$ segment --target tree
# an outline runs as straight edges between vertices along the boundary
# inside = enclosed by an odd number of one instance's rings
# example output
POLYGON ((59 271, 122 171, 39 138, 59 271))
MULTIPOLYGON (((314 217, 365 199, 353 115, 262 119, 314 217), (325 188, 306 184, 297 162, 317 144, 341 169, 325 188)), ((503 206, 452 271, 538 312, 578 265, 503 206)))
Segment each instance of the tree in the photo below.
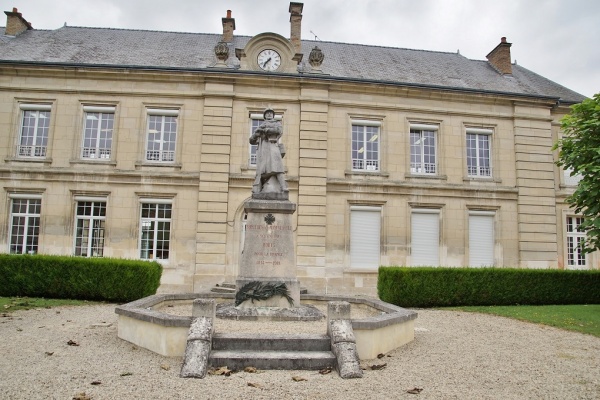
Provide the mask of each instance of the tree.
POLYGON ((584 221, 580 226, 580 230, 586 233, 587 237, 583 251, 589 253, 600 248, 600 92, 591 98, 572 106, 570 113, 561 119, 561 128, 564 136, 554 145, 553 150, 559 149, 559 157, 557 164, 565 169, 571 170, 571 176, 578 174, 581 178, 575 192, 565 200, 576 212, 584 217, 584 221))

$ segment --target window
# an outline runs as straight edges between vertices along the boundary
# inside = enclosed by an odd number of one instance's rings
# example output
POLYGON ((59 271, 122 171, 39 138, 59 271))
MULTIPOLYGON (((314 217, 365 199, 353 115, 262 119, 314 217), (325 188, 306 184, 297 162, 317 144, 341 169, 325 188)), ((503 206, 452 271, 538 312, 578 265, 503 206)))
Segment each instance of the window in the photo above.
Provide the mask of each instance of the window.
POLYGON ((77 201, 76 212, 75 241, 75 249, 74 253, 76 256, 93 257, 103 257, 106 210, 106 202, 103 200, 97 200, 86 201, 82 198, 81 201, 77 201))
MULTIPOLYGON (((263 114, 250 114, 251 122, 250 133, 249 137, 251 137, 254 132, 260 125, 264 119, 263 114)), ((257 150, 258 146, 249 144, 249 167, 256 167, 257 159, 257 150)), ((282 115, 275 115, 274 119, 282 122, 282 115)))
POLYGON ((437 174, 436 151, 436 132, 439 127, 432 125, 421 125, 411 124, 410 135, 410 145, 411 157, 410 172, 414 174, 437 174))
POLYGON ((170 248, 170 230, 172 205, 165 203, 141 203, 141 218, 140 222, 141 228, 140 258, 145 259, 168 259, 170 248))
POLYGON ((177 122, 178 110, 162 110, 148 109, 148 116, 147 142, 146 153, 146 161, 171 163, 175 161, 176 140, 177 130, 177 122))
POLYGON ((381 207, 357 206, 351 207, 350 222, 350 255, 352 268, 363 268, 376 270, 380 264, 381 243, 380 245, 381 216, 381 207))
POLYGON ((492 130, 486 129, 467 128, 466 140, 467 158, 467 166, 468 176, 477 177, 491 177, 491 138, 492 130))
POLYGON ((19 141, 17 148, 17 155, 20 157, 45 158, 47 153, 48 137, 50 123, 51 107, 50 105, 21 104, 20 107, 22 111, 22 117, 19 141))
POLYGON ((414 266, 439 266, 439 210, 427 209, 416 209, 412 211, 411 220, 411 234, 412 238, 411 249, 411 264, 414 266))
POLYGON ((568 186, 577 186, 582 178, 581 174, 576 174, 572 175, 573 171, 572 169, 564 169, 563 173, 565 174, 563 176, 564 180, 564 184, 568 186))
POLYGON ((490 266, 494 266, 494 219, 495 213, 492 211, 469 211, 469 265, 473 267, 490 266))
POLYGON ((82 149, 81 157, 85 159, 110 159, 112 146, 114 118, 115 107, 98 107, 84 106, 84 127, 82 149))
POLYGON ((583 251, 586 236, 585 233, 580 231, 580 226, 583 221, 583 217, 569 216, 566 218, 567 242, 567 267, 573 269, 586 268, 586 256, 583 251))
POLYGON ((32 196, 28 198, 15 197, 12 200, 11 209, 10 232, 10 253, 17 254, 36 254, 38 251, 38 246, 40 226, 41 200, 41 196, 32 196))
POLYGON ((379 148, 380 138, 380 123, 373 121, 352 121, 352 142, 351 146, 352 158, 352 169, 366 171, 380 171, 380 152, 379 148))

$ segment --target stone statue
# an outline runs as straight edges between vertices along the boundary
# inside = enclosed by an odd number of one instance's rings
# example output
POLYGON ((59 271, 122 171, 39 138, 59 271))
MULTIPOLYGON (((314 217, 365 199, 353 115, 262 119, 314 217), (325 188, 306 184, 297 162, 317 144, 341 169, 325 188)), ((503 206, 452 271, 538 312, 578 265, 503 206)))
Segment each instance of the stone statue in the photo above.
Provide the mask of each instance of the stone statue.
POLYGON ((275 114, 272 109, 268 108, 263 112, 264 120, 262 124, 256 129, 250 138, 250 144, 257 145, 257 158, 256 177, 252 189, 253 195, 263 193, 283 193, 287 194, 289 192, 284 173, 283 159, 285 152, 283 145, 278 142, 283 134, 283 130, 280 122, 274 119, 275 114))

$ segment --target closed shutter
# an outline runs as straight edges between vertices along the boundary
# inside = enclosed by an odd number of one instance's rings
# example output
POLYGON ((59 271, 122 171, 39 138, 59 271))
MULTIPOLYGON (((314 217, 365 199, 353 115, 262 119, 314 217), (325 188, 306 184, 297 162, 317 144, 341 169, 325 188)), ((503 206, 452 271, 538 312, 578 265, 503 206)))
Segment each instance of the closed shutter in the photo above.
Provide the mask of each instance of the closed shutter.
POLYGON ((381 209, 377 207, 353 207, 351 210, 350 227, 351 231, 350 246, 351 268, 361 268, 378 269, 380 262, 380 239, 381 209))
POLYGON ((411 254, 411 264, 414 266, 439 266, 439 211, 435 210, 413 210, 411 221, 411 233, 412 237, 411 254))
POLYGON ((494 212, 481 212, 471 212, 469 215, 469 265, 474 267, 477 266, 494 266, 494 212))

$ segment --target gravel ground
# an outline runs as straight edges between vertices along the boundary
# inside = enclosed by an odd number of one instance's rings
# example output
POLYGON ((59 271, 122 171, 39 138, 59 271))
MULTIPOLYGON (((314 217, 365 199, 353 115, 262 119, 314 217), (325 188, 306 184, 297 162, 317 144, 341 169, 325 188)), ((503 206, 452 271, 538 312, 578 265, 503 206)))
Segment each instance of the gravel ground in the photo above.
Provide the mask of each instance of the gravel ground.
MULTIPOLYGON (((178 377, 182 358, 165 358, 117 338, 117 318, 113 305, 88 306, 40 309, 3 314, 0 318, 0 399, 71 399, 75 397, 97 399, 394 399, 600 399, 600 338, 493 316, 449 311, 419 310, 414 342, 391 352, 381 359, 362 361, 363 365, 387 364, 382 370, 366 370, 363 379, 343 380, 334 372, 323 376, 316 371, 259 371, 255 373, 240 372, 225 376, 210 375, 203 379, 183 379, 178 377), (423 389, 419 394, 407 393, 412 388, 423 389), (293 377, 307 379, 296 382, 293 377)), ((276 329, 275 325, 269 325, 270 332, 276 329)))

